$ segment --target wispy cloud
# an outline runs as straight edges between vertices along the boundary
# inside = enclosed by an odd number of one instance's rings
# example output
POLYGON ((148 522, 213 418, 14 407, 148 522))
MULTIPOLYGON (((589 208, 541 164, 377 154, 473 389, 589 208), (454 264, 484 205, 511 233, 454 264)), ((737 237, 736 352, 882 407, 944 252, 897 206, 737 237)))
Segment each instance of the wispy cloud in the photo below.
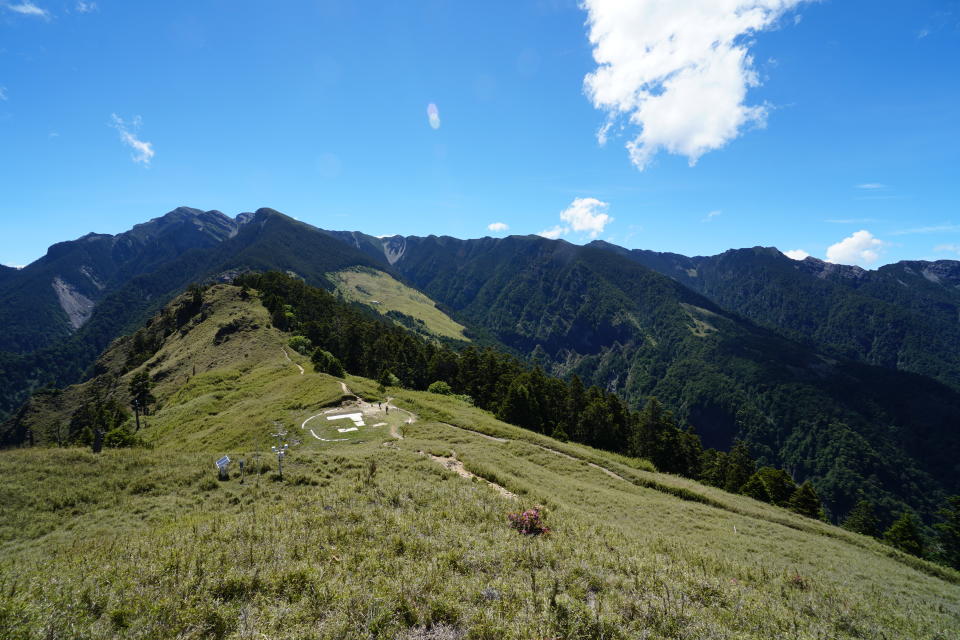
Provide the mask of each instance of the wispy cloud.
POLYGON ((588 13, 589 38, 597 68, 584 78, 584 88, 594 107, 607 113, 606 122, 597 134, 602 145, 613 130, 638 129, 636 136, 625 145, 635 167, 643 171, 660 151, 685 156, 692 167, 704 153, 720 148, 739 136, 749 125, 764 127, 769 107, 765 105, 746 105, 747 90, 761 83, 749 50, 752 35, 774 26, 781 16, 804 0, 684 0, 646 0, 638 3, 619 0, 584 0, 582 5, 588 13))
POLYGON ((861 224, 868 223, 877 222, 877 220, 873 218, 853 218, 849 219, 828 219, 824 221, 832 224, 861 224))
POLYGON ((960 255, 960 244, 942 244, 937 246, 932 249, 936 252, 944 252, 955 253, 960 255))
POLYGON ((700 222, 711 222, 715 218, 722 214, 722 210, 713 210, 708 213, 700 222))
POLYGON ((888 188, 887 185, 880 183, 865 183, 854 186, 858 189, 865 190, 877 190, 884 189, 888 188))
POLYGON ((6 4, 5 7, 9 10, 23 15, 27 15, 45 18, 49 18, 49 12, 41 8, 27 0, 16 4, 6 4))
POLYGON ((6 87, 0 86, 0 101, 7 101, 8 99, 6 87))
POLYGON ((430 103, 427 108, 428 121, 431 128, 435 130, 439 130, 441 123, 438 107, 434 103, 430 103))
POLYGON ((860 230, 827 248, 826 254, 827 262, 843 264, 871 264, 877 261, 883 248, 890 244, 875 237, 868 230, 860 230))
POLYGON ((952 224, 944 224, 940 225, 930 226, 912 228, 897 230, 889 233, 889 235, 899 236, 902 235, 928 234, 937 233, 947 233, 960 232, 960 225, 952 224))
POLYGON ((138 138, 136 134, 142 124, 142 120, 139 115, 134 117, 132 121, 127 122, 115 114, 111 114, 111 126, 119 132, 121 140, 127 145, 133 149, 132 159, 136 162, 148 167, 155 154, 152 143, 144 141, 138 138))
POLYGON ((493 222, 487 226, 487 230, 494 232, 501 232, 505 231, 509 229, 509 225, 505 223, 501 222, 493 222))
POLYGON ((801 261, 805 259, 811 255, 809 253, 801 249, 795 249, 789 250, 783 252, 784 255, 794 260, 801 261))
POLYGON ((75 9, 78 13, 89 13, 98 11, 98 6, 96 2, 85 2, 81 0, 77 2, 75 9))

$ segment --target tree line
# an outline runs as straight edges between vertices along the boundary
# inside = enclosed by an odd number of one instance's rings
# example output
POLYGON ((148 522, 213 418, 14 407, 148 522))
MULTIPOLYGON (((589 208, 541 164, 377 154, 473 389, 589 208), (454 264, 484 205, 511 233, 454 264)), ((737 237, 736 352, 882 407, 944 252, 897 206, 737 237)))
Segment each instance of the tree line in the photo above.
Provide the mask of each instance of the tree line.
POLYGON ((340 376, 346 371, 390 385, 459 395, 504 421, 546 435, 648 460, 663 472, 685 476, 734 493, 742 493, 813 518, 826 519, 821 501, 809 481, 798 486, 785 470, 758 466, 745 443, 739 442, 728 452, 704 448, 699 436, 688 426, 682 426, 656 398, 649 398, 642 410, 634 412, 619 396, 595 386, 586 387, 576 374, 568 381, 545 374, 539 366, 529 366, 513 356, 488 348, 480 349, 469 345, 458 350, 408 332, 364 308, 344 303, 331 294, 283 273, 241 274, 233 284, 258 291, 275 327, 293 334, 291 347, 310 354, 317 370, 340 376))

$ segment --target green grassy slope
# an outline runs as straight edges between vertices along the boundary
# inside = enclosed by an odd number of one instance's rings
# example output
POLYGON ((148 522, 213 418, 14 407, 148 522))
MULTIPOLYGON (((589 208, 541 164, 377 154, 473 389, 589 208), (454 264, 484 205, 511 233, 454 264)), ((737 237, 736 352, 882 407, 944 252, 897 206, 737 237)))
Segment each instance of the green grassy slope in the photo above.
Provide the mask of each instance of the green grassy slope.
POLYGON ((397 323, 424 334, 464 341, 468 340, 463 333, 465 328, 436 307, 435 303, 422 293, 403 284, 384 272, 364 267, 354 267, 326 275, 334 283, 338 292, 348 301, 361 303, 369 306, 380 313, 394 318, 397 323), (417 323, 403 323, 402 316, 390 315, 391 310, 422 322, 422 327, 417 323))
MULTIPOLYGON (((956 573, 900 555, 872 540, 765 505, 652 471, 645 462, 563 443, 513 427, 453 398, 390 388, 393 409, 383 412, 375 383, 358 377, 341 380, 313 372, 303 357, 283 350, 286 336, 267 325, 261 306, 223 285, 206 292, 204 315, 168 337, 160 350, 142 365, 156 377, 157 410, 141 433, 154 447, 92 453, 77 448, 0 451, 0 632, 3 638, 672 638, 954 638, 960 631, 960 587, 956 573), (550 535, 530 538, 509 529, 505 514, 536 504, 546 507, 550 535), (359 431, 341 433, 351 422, 325 420, 345 398, 343 385, 370 402, 359 431), (285 460, 282 482, 269 449, 274 420, 282 421, 297 444, 285 460), (225 453, 249 463, 242 485, 235 464, 229 481, 217 482, 212 461, 225 453), (458 459, 477 479, 466 479, 430 458, 458 459), (227 325, 248 327, 222 340, 227 325), (519 496, 506 498, 491 482, 519 496)), ((60 404, 34 410, 53 419, 60 404)))

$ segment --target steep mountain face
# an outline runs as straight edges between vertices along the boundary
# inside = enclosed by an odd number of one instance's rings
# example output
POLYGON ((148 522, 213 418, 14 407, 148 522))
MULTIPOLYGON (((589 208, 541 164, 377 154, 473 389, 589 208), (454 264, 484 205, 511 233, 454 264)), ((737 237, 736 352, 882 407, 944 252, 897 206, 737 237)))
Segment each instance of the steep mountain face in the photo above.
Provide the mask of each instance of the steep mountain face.
POLYGON ((217 211, 203 211, 182 207, 140 225, 124 233, 113 235, 91 233, 78 239, 53 245, 44 256, 21 270, 8 270, 0 275, 0 323, 5 329, 0 336, 0 350, 16 354, 29 353, 74 333, 89 321, 98 303, 139 275, 148 273, 188 251, 213 247, 236 233, 238 225, 236 221, 217 211))
POLYGON ((960 298, 960 261, 902 262, 871 271, 852 266, 831 264, 810 257, 802 261, 791 260, 775 249, 760 247, 728 251, 715 256, 690 258, 681 255, 640 250, 629 251, 603 242, 594 245, 624 256, 668 276, 715 301, 720 306, 834 356, 888 368, 927 375, 960 390, 960 298))
POLYGON ((605 248, 577 246, 536 237, 468 240, 431 237, 404 239, 404 254, 392 265, 408 282, 430 296, 467 327, 485 330, 511 350, 561 375, 577 374, 585 381, 619 393, 636 407, 652 395, 661 398, 698 431, 707 446, 728 448, 735 438, 747 439, 765 462, 787 465, 800 478, 813 477, 835 514, 844 514, 862 490, 891 509, 906 502, 925 512, 934 507, 932 497, 957 489, 957 449, 952 426, 960 417, 960 394, 928 378, 855 363, 826 355, 746 321, 677 282, 605 248))
MULTIPOLYGON (((276 270, 293 272, 313 285, 333 288, 324 274, 349 266, 376 264, 371 259, 318 229, 296 221, 271 209, 261 209, 253 214, 241 214, 236 222, 216 212, 203 213, 196 210, 179 210, 150 223, 136 227, 118 241, 107 235, 97 237, 94 244, 133 256, 118 262, 128 269, 135 263, 141 269, 150 269, 120 284, 120 267, 89 272, 101 274, 111 286, 100 291, 85 320, 78 330, 29 353, 0 352, 0 420, 23 403, 33 390, 47 386, 61 387, 79 380, 98 355, 112 340, 133 330, 152 313, 193 282, 226 279, 245 270, 276 270), (157 247, 151 258, 130 249, 144 246, 157 247), (163 259, 163 251, 175 255, 163 259)), ((81 259, 103 254, 86 251, 86 241, 82 239, 61 249, 56 245, 51 250, 55 257, 63 251, 70 263, 77 264, 77 273, 84 264, 81 259)), ((25 300, 11 298, 5 312, 20 319, 27 334, 30 303, 25 300)), ((51 274, 54 270, 43 260, 34 272, 51 274)), ((93 291, 85 287, 80 293, 93 303, 93 291)), ((46 299, 47 308, 60 303, 46 299)), ((106 265, 116 265, 105 258, 106 265)))

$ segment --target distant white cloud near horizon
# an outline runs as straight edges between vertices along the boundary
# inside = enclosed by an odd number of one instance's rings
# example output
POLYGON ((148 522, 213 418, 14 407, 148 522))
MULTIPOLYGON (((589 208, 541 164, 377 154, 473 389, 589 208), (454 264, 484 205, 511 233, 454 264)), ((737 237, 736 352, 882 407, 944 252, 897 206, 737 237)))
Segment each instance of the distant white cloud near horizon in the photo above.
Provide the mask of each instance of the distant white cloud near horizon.
POLYGON ((948 252, 953 253, 960 254, 960 245, 956 244, 940 244, 933 248, 934 252, 948 252))
POLYGON ((783 252, 784 255, 794 260, 801 261, 811 256, 809 253, 801 249, 794 249, 792 250, 788 250, 783 252))
POLYGON ((594 107, 606 112, 607 118, 597 137, 603 145, 614 127, 627 128, 622 119, 640 132, 626 144, 632 163, 643 171, 660 151, 685 156, 692 167, 704 153, 720 148, 739 136, 746 126, 765 126, 768 109, 766 105, 749 106, 745 103, 747 90, 761 83, 748 49, 752 35, 774 26, 781 16, 806 0, 641 0, 584 0, 582 5, 588 13, 589 38, 597 68, 584 78, 584 88, 594 107))
POLYGON ((505 231, 509 229, 509 225, 505 223, 501 222, 495 222, 488 225, 487 228, 489 231, 496 232, 501 232, 505 231))
POLYGON ((874 263, 880 258, 880 251, 889 244, 875 237, 868 230, 860 230, 827 248, 826 255, 826 261, 830 263, 868 265, 874 263))
POLYGON ((49 17, 49 13, 31 2, 27 0, 16 4, 6 4, 5 7, 10 10, 23 15, 28 15, 46 18, 49 17))
POLYGON ((136 132, 142 124, 142 120, 140 116, 135 116, 132 121, 127 122, 115 114, 111 114, 111 126, 117 130, 120 134, 121 140, 127 145, 133 149, 133 153, 131 157, 134 162, 141 164, 148 167, 155 154, 152 143, 141 140, 136 136, 136 132))
POLYGON ((865 183, 856 185, 856 189, 869 190, 876 190, 888 188, 886 187, 888 186, 880 183, 865 183))

